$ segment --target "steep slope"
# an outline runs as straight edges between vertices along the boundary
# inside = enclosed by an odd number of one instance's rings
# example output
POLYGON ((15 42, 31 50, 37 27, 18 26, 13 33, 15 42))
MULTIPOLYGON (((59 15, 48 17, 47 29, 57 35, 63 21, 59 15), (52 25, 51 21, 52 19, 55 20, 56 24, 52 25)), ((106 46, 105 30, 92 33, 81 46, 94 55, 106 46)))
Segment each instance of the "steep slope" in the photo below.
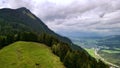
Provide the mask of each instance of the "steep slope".
POLYGON ((33 14, 27 9, 23 7, 22 8, 16 9, 12 9, 6 8, 0 9, 0 22, 4 22, 4 24, 0 23, 1 25, 5 25, 7 27, 0 26, 0 31, 1 33, 0 34, 6 34, 7 31, 3 29, 8 29, 9 32, 12 33, 16 31, 16 32, 23 31, 33 31, 39 34, 45 33, 53 35, 57 37, 58 39, 59 37, 59 40, 69 43, 72 43, 68 38, 60 36, 54 32, 49 29, 42 21, 33 14))
POLYGON ((55 56, 52 52, 50 48, 43 44, 32 42, 26 42, 18 41, 20 42, 16 42, 6 47, 1 50, 0 51, 0 68, 65 68, 63 64, 61 62, 59 58, 60 57, 55 56))

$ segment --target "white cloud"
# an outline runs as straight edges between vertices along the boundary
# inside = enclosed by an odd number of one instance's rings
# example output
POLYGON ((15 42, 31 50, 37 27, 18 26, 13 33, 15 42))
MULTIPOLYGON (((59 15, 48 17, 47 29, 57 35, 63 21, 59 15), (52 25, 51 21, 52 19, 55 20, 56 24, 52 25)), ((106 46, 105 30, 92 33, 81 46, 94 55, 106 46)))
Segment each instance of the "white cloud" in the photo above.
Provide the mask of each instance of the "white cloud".
POLYGON ((120 0, 63 0, 65 1, 61 0, 1 0, 0 3, 0 8, 4 8, 6 7, 10 8, 27 7, 29 9, 45 22, 49 27, 50 28, 55 31, 59 33, 59 31, 63 30, 68 32, 93 32, 101 34, 120 34, 120 0))

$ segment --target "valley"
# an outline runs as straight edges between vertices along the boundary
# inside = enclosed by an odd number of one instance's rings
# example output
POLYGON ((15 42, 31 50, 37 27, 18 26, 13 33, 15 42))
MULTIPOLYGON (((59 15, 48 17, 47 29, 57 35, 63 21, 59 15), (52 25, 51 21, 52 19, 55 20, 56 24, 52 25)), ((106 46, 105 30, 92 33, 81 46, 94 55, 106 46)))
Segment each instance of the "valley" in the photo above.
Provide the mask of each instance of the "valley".
POLYGON ((87 38, 80 38, 82 39, 76 38, 77 39, 73 38, 71 39, 75 39, 71 41, 75 42, 74 43, 84 48, 89 54, 97 59, 100 59, 106 63, 112 66, 111 68, 115 68, 113 67, 118 68, 120 68, 120 63, 119 65, 120 59, 119 61, 120 57, 120 48, 118 47, 114 48, 116 47, 112 48, 107 46, 99 46, 98 43, 102 38, 96 38, 98 39, 90 38, 85 39, 87 38))
MULTIPOLYGON (((107 54, 101 53, 101 49, 99 52, 97 49, 93 48, 89 49, 91 48, 85 48, 86 51, 93 57, 95 57, 98 61, 99 59, 103 61, 111 66, 111 68, 120 68, 118 65, 119 65, 119 58, 115 60, 113 56, 112 58, 111 55, 108 59, 108 54, 106 57, 105 55, 107 54), (110 59, 110 57, 111 57, 111 58, 110 59), (112 62, 111 63, 111 61, 112 61, 112 62), (115 62, 116 62, 116 63, 115 64, 115 62), (116 66, 116 64, 117 64, 117 65, 116 66)), ((119 51, 118 53, 120 53, 119 51)), ((108 49, 108 51, 109 51, 109 50, 108 49)))

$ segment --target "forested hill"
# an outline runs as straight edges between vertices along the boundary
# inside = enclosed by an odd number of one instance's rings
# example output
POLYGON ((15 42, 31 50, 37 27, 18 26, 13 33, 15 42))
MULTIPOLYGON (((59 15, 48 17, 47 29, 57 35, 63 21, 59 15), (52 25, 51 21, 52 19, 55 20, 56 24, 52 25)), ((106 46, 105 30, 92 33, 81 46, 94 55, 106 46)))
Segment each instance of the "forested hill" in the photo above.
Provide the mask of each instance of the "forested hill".
POLYGON ((0 26, 1 30, 0 28, 0 34, 9 34, 7 33, 12 34, 16 32, 31 31, 36 32, 38 34, 48 33, 48 34, 56 36, 59 40, 69 43, 72 43, 68 38, 61 36, 57 34, 51 30, 37 17, 33 14, 27 9, 24 7, 17 9, 12 9, 6 8, 0 9, 0 22, 4 22, 5 23, 0 23, 1 27, 0 26), (7 32, 5 31, 8 30, 7 32), (3 27, 4 26, 6 27, 3 27))
POLYGON ((65 37, 63 37, 57 34, 51 30, 38 18, 27 9, 23 7, 22 8, 16 9, 7 9, 9 8, 0 9, 0 47, 1 49, 9 44, 10 44, 17 41, 30 41, 34 42, 43 43, 50 47, 55 55, 59 56, 61 61, 63 62, 66 67, 67 68, 109 68, 109 66, 101 61, 100 60, 98 61, 92 57, 83 49, 82 48, 75 45, 69 39, 65 37))

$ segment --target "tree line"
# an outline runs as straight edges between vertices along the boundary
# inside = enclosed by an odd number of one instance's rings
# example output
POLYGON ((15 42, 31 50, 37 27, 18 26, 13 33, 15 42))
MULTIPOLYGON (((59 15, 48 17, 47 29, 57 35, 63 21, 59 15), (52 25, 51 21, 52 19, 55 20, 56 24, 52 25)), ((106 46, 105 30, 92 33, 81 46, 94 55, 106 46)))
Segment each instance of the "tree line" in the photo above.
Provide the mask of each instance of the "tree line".
POLYGON ((50 47, 52 48, 50 49, 54 52, 53 53, 60 57, 60 59, 64 64, 67 68, 108 68, 110 67, 103 62, 101 60, 97 61, 85 52, 83 51, 75 50, 71 49, 70 44, 66 43, 63 42, 57 39, 58 38, 54 36, 46 33, 41 33, 39 36, 37 33, 24 31, 22 32, 21 32, 14 34, 0 35, 0 48, 2 48, 8 45, 9 44, 10 44, 17 41, 30 41, 34 42, 43 43, 50 47))

